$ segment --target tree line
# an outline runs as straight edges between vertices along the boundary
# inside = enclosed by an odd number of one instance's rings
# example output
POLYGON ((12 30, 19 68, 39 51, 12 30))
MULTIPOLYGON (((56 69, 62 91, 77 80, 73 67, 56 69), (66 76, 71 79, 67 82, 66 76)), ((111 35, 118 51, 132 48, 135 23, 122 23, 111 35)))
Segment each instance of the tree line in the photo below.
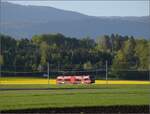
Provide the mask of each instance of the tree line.
POLYGON ((131 36, 123 36, 116 34, 106 35, 98 37, 94 40, 89 37, 78 39, 80 38, 67 37, 62 34, 58 33, 56 34, 43 34, 34 36, 30 39, 26 38, 18 39, 6 35, 0 34, 1 46, 0 62, 3 71, 7 70, 12 71, 16 70, 17 71, 45 71, 47 68, 47 63, 51 64, 51 69, 78 69, 83 70, 103 68, 105 67, 105 62, 108 61, 108 67, 112 70, 112 74, 115 76, 119 75, 119 70, 125 69, 149 70, 149 51, 150 41, 145 39, 138 39, 131 36))

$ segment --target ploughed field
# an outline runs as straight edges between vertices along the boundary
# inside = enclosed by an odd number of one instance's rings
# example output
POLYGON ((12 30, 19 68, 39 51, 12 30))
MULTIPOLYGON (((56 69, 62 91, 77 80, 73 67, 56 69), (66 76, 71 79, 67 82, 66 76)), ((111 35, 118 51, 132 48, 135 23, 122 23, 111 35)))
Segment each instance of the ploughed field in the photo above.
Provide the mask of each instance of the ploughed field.
MULTIPOLYGON (((52 111, 53 113, 58 111, 63 112, 62 110, 71 111, 77 112, 75 110, 82 112, 90 111, 103 110, 102 112, 105 112, 103 108, 108 107, 106 111, 110 110, 115 111, 114 109, 118 109, 119 111, 117 112, 121 112, 119 109, 114 107, 127 107, 124 109, 125 111, 129 110, 132 112, 131 110, 144 112, 144 110, 148 110, 148 106, 150 102, 150 85, 146 83, 147 84, 108 84, 102 84, 80 85, 57 85, 53 84, 49 85, 45 84, 34 84, 34 79, 34 78, 31 79, 33 83, 33 84, 18 84, 2 83, 7 79, 1 78, 0 83, 0 108, 1 112, 10 112, 14 110, 19 112, 24 112, 28 111, 39 112, 43 110, 43 112, 50 112, 52 111), (138 108, 136 107, 143 107, 142 109, 138 108)), ((11 79, 6 80, 9 82, 8 80, 15 80, 19 81, 21 79, 15 78, 11 79)), ((41 79, 36 79, 39 80, 41 79)))

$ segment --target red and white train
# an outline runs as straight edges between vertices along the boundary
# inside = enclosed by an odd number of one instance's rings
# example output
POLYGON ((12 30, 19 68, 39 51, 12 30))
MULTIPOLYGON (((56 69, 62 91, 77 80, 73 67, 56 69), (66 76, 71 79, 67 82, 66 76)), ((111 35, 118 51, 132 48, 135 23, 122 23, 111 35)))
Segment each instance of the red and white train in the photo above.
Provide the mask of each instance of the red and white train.
POLYGON ((94 83, 94 80, 88 75, 83 75, 79 76, 58 76, 56 80, 57 84, 89 84, 94 83))

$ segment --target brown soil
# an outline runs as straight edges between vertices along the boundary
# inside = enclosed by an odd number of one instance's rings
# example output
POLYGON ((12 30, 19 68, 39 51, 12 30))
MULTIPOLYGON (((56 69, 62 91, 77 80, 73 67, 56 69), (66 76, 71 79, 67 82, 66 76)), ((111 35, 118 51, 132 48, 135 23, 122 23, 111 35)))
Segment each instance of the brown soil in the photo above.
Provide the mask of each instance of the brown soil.
POLYGON ((117 114, 124 113, 139 113, 146 114, 150 113, 150 109, 149 105, 139 105, 135 106, 105 106, 89 107, 74 107, 58 108, 45 108, 31 109, 17 110, 13 110, 1 111, 1 113, 20 113, 18 114, 23 113, 37 113, 35 114, 49 113, 53 114, 60 113, 79 113, 81 114, 90 113, 94 114, 93 113, 101 114, 100 113, 104 114, 105 113, 116 113, 114 114, 119 113, 117 114))

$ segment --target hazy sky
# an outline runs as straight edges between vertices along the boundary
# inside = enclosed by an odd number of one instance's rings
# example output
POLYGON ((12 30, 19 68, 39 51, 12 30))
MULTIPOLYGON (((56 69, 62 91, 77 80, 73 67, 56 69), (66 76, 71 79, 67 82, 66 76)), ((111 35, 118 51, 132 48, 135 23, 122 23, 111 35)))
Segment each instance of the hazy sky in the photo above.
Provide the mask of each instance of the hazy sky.
POLYGON ((11 2, 24 5, 32 5, 45 6, 49 6, 61 9, 69 10, 78 12, 83 13, 88 15, 97 16, 148 16, 149 14, 149 1, 130 1, 14 1, 12 0, 8 2, 11 2))

